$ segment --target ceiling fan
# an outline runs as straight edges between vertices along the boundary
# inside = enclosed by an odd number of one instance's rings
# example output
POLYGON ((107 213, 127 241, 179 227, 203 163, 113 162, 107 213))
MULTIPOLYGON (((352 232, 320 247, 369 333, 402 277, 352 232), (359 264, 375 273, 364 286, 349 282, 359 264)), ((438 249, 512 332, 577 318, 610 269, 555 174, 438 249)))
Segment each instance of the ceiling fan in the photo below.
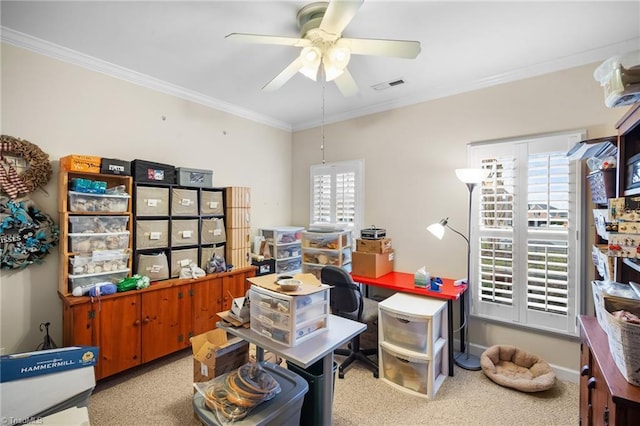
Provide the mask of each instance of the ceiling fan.
POLYGON ((264 86, 263 90, 274 91, 280 88, 298 72, 316 81, 321 64, 325 81, 334 81, 343 96, 352 96, 360 90, 347 68, 351 55, 371 55, 414 59, 421 51, 419 41, 350 38, 342 37, 342 33, 363 4, 364 0, 333 0, 329 2, 315 2, 303 7, 296 15, 301 38, 278 36, 237 33, 228 34, 225 38, 244 42, 293 46, 302 48, 300 54, 279 74, 264 86))

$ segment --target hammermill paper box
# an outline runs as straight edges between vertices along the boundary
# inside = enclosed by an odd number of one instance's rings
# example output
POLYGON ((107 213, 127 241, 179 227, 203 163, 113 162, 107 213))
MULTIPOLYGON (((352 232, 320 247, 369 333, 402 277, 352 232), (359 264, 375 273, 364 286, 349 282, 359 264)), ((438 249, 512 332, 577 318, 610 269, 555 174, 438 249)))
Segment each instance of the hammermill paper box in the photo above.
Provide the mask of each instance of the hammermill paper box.
POLYGON ((249 343, 237 337, 229 339, 226 332, 220 329, 215 329, 190 338, 191 343, 194 356, 194 382, 206 382, 218 376, 231 371, 239 367, 248 362, 249 348, 249 343))

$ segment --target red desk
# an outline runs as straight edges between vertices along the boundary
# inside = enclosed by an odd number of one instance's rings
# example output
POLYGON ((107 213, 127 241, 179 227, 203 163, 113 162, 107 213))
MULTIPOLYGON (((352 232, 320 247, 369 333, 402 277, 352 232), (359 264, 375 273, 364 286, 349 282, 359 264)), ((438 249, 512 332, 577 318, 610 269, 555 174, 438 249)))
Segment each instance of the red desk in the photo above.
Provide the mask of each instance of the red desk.
POLYGON ((460 331, 461 353, 465 350, 464 346, 466 326, 464 319, 464 314, 465 294, 467 289, 467 285, 454 286, 454 280, 446 278, 442 278, 441 292, 432 291, 428 288, 421 288, 415 286, 413 273, 407 273, 394 271, 377 278, 372 278, 352 274, 352 277, 355 282, 377 287, 384 288, 394 291, 409 293, 435 298, 447 300, 448 314, 448 339, 449 361, 449 376, 453 376, 454 366, 453 327, 453 301, 460 299, 460 321, 461 327, 460 331))

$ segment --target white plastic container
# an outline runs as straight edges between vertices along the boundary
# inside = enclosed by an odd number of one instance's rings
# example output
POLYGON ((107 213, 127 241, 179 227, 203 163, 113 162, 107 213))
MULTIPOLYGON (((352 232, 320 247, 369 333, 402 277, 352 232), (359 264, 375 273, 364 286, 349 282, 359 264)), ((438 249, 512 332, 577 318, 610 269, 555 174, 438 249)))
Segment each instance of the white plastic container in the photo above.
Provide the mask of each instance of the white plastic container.
POLYGON ((329 291, 330 287, 326 286, 321 290, 312 294, 292 296, 252 285, 249 295, 251 302, 251 329, 266 336, 274 341, 290 347, 295 346, 301 342, 326 330, 329 307, 329 291))
POLYGON ((402 391, 418 396, 429 398, 434 398, 438 390, 446 378, 447 373, 443 368, 442 357, 443 353, 442 347, 444 343, 441 343, 433 359, 423 356, 396 351, 382 341, 380 348, 382 370, 381 375, 384 381, 402 391))
POLYGON ((69 233, 113 233, 124 232, 128 230, 127 224, 128 226, 129 216, 71 216, 68 218, 69 222, 69 233))
POLYGON ((118 233, 70 233, 69 235, 71 252, 82 253, 91 253, 95 251, 106 250, 121 250, 129 247, 129 231, 118 233))
POLYGON ((94 194, 70 191, 68 192, 69 200, 69 212, 126 212, 128 209, 130 195, 94 194))
POLYGON ((127 268, 126 270, 105 272, 97 274, 78 275, 70 274, 69 276, 70 286, 70 290, 72 293, 74 288, 80 287, 82 288, 89 287, 97 283, 107 283, 105 282, 116 284, 120 281, 128 276, 130 271, 127 268))
POLYGON ((630 105, 640 100, 640 51, 635 51, 612 57, 603 62, 594 72, 594 78, 599 81, 604 90, 605 100, 605 105, 610 108, 620 106, 630 105))
POLYGON ((129 253, 122 250, 108 250, 106 251, 99 251, 95 252, 91 255, 79 255, 69 258, 70 269, 70 273, 76 276, 89 274, 102 273, 124 270, 128 268, 129 253))

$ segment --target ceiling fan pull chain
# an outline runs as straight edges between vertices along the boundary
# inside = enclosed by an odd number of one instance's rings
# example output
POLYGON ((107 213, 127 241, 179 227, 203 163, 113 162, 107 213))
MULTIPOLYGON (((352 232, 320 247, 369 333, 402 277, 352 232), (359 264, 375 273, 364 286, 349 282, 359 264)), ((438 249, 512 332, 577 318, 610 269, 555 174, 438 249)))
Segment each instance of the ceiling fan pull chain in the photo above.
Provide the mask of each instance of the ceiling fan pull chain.
POLYGON ((322 87, 322 110, 321 131, 321 144, 322 160, 322 164, 325 164, 325 137, 324 133, 325 111, 325 85, 323 82, 322 87))

